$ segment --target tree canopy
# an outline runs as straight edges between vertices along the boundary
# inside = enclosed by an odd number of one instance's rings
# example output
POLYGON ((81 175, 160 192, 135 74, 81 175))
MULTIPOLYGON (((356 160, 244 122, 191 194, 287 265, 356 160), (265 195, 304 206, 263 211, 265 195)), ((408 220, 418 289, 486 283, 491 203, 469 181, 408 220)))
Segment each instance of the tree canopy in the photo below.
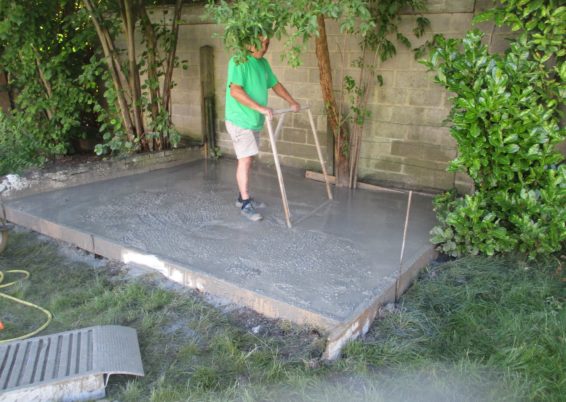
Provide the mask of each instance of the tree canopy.
MULTIPOLYGON (((208 14, 224 27, 223 39, 227 49, 235 54, 236 60, 245 61, 249 45, 259 46, 259 36, 273 37, 283 41, 285 50, 283 55, 291 66, 301 65, 301 56, 309 40, 314 39, 320 74, 321 91, 334 141, 334 154, 336 181, 338 186, 355 186, 359 144, 364 120, 368 113, 366 109, 367 95, 376 82, 383 83, 380 76, 375 74, 377 58, 385 60, 394 56, 397 51, 391 37, 403 46, 410 46, 410 40, 397 30, 401 12, 405 8, 419 11, 424 9, 424 0, 283 0, 275 2, 267 0, 240 0, 229 2, 222 0, 218 2, 211 0, 207 6, 208 14), (343 107, 336 101, 325 23, 326 18, 339 21, 341 33, 351 34, 358 38, 362 57, 353 63, 361 70, 359 80, 349 76, 344 77, 343 92, 349 91, 352 101, 348 106, 353 113, 346 113, 350 118, 343 119, 343 107), (365 57, 368 53, 374 55, 373 61, 368 63, 365 57), (348 123, 352 123, 354 135, 349 132, 348 123)), ((416 20, 415 34, 420 37, 429 21, 420 16, 416 20)))

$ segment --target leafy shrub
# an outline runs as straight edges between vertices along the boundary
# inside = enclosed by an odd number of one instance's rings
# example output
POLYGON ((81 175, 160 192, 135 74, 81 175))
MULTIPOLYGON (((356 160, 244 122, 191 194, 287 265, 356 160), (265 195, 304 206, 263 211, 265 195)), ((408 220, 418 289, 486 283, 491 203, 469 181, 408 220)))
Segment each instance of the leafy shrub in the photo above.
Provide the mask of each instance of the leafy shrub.
POLYGON ((79 84, 86 90, 84 96, 83 102, 91 107, 96 116, 96 120, 99 125, 98 129, 103 141, 95 146, 95 154, 100 155, 111 153, 125 153, 132 152, 135 147, 134 142, 128 140, 128 137, 121 120, 117 106, 117 95, 108 70, 104 60, 96 55, 90 58, 89 62, 82 67, 82 71, 78 78, 79 84), (98 96, 90 95, 95 92, 98 96))
POLYGON ((535 2, 541 10, 535 8, 526 11, 511 0, 506 8, 490 12, 489 17, 500 23, 513 22, 513 29, 524 30, 504 55, 490 54, 486 45, 482 43, 483 34, 476 30, 467 34, 464 39, 446 39, 440 36, 436 38, 436 47, 425 64, 436 73, 435 81, 453 93, 453 104, 449 118, 452 124, 451 133, 458 143, 459 156, 449 166, 450 171, 465 171, 474 182, 474 193, 459 199, 453 191, 436 198, 435 204, 440 224, 432 230, 432 240, 444 252, 452 256, 521 252, 532 258, 560 250, 566 240, 566 167, 556 145, 566 140, 566 130, 560 126, 560 106, 566 92, 564 83, 566 76, 564 37, 548 35, 549 39, 541 40, 541 32, 566 32, 566 7, 553 7, 553 1, 535 2))
POLYGON ((45 157, 41 152, 42 145, 36 136, 31 133, 23 124, 23 119, 22 119, 0 112, 0 176, 10 173, 15 173, 25 168, 35 165, 39 165, 45 161, 45 157))
POLYGON ((2 117, 0 140, 2 148, 2 170, 15 171, 24 167, 34 165, 47 158, 68 153, 72 150, 71 139, 84 137, 83 127, 93 127, 92 109, 84 101, 87 91, 76 81, 83 64, 94 51, 92 47, 95 31, 88 23, 88 17, 79 3, 71 0, 47 0, 40 2, 29 0, 1 0, 0 5, 0 66, 7 75, 9 89, 12 94, 15 109, 11 111, 11 115, 2 117))
MULTIPOLYGON (((0 68, 7 74, 9 90, 13 96, 14 109, 9 117, 3 116, 1 136, 2 171, 13 171, 37 164, 48 158, 73 152, 73 140, 89 138, 103 141, 95 149, 98 154, 134 152, 140 150, 142 139, 127 132, 122 120, 122 112, 118 107, 117 99, 123 88, 117 90, 113 83, 106 61, 101 51, 91 16, 83 3, 72 0, 0 0, 0 68)), ((159 145, 165 148, 179 144, 180 136, 173 126, 168 112, 164 110, 151 118, 148 127, 151 131, 147 138, 159 137, 159 145)), ((101 10, 107 11, 104 20, 113 36, 118 35, 122 27, 114 2, 101 2, 101 10)), ((154 24, 159 45, 172 47, 176 42, 169 31, 154 24)), ((140 107, 140 114, 148 112, 149 102, 145 93, 135 104, 140 107)), ((160 68, 153 84, 159 86, 158 77, 164 74, 163 56, 154 62, 160 68)), ((173 58, 174 67, 182 65, 178 58, 173 58)), ((133 108, 135 102, 130 102, 129 109, 133 108)))

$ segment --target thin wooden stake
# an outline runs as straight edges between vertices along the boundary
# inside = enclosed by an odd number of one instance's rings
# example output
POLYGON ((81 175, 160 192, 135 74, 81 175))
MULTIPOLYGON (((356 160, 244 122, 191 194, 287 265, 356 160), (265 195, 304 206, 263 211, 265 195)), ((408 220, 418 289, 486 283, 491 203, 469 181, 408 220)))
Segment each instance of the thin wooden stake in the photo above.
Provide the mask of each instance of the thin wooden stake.
POLYGON ((282 199, 283 207, 288 228, 292 227, 290 219, 290 215, 287 196, 284 183, 278 154, 272 124, 270 119, 266 119, 270 141, 278 178, 279 182, 282 199))
POLYGON ((325 164, 323 158, 319 142, 316 131, 316 126, 315 126, 313 117, 310 109, 307 109, 309 120, 312 130, 315 143, 318 156, 320 162, 324 177, 326 186, 327 194, 329 199, 332 200, 333 198, 329 182, 325 164))
POLYGON ((7 220, 6 212, 3 200, 0 191, 0 207, 2 214, 1 222, 2 226, 6 226, 7 220))
POLYGON ((400 296, 399 292, 400 288, 400 281, 402 273, 402 265, 404 253, 408 223, 410 212, 412 196, 412 190, 409 193, 405 220, 404 227, 402 244, 400 258, 399 269, 398 276, 396 281, 395 294, 395 302, 398 302, 400 296))

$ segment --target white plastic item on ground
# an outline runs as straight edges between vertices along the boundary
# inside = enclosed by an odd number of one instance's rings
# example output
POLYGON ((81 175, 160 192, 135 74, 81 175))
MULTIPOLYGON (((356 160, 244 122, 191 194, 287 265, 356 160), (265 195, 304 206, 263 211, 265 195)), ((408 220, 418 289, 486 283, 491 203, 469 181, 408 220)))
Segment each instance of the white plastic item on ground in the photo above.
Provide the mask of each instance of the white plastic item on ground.
POLYGON ((0 401, 69 401, 90 400, 104 397, 109 376, 113 374, 144 375, 136 331, 129 327, 107 325, 76 330, 11 342, 0 345, 0 401))
POLYGON ((7 195, 12 191, 16 191, 21 190, 26 188, 30 186, 28 180, 16 174, 8 174, 2 178, 2 180, 0 183, 0 194, 5 193, 3 194, 7 195))

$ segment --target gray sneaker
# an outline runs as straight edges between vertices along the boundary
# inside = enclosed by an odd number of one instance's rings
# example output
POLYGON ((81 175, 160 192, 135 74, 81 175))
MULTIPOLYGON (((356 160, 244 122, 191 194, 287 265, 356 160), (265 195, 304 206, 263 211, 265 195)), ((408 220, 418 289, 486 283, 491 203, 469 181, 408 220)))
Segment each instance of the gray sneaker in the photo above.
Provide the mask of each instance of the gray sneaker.
POLYGON ((259 221, 263 219, 263 216, 257 212, 251 202, 246 204, 246 206, 241 209, 241 214, 252 221, 259 221))
MULTIPOLYGON (((266 204, 262 202, 258 201, 257 202, 254 198, 250 198, 250 202, 254 208, 254 209, 265 208, 266 206, 266 204)), ((239 199, 237 199, 236 203, 235 201, 235 206, 239 208, 241 208, 243 205, 243 201, 242 201, 239 199)))

